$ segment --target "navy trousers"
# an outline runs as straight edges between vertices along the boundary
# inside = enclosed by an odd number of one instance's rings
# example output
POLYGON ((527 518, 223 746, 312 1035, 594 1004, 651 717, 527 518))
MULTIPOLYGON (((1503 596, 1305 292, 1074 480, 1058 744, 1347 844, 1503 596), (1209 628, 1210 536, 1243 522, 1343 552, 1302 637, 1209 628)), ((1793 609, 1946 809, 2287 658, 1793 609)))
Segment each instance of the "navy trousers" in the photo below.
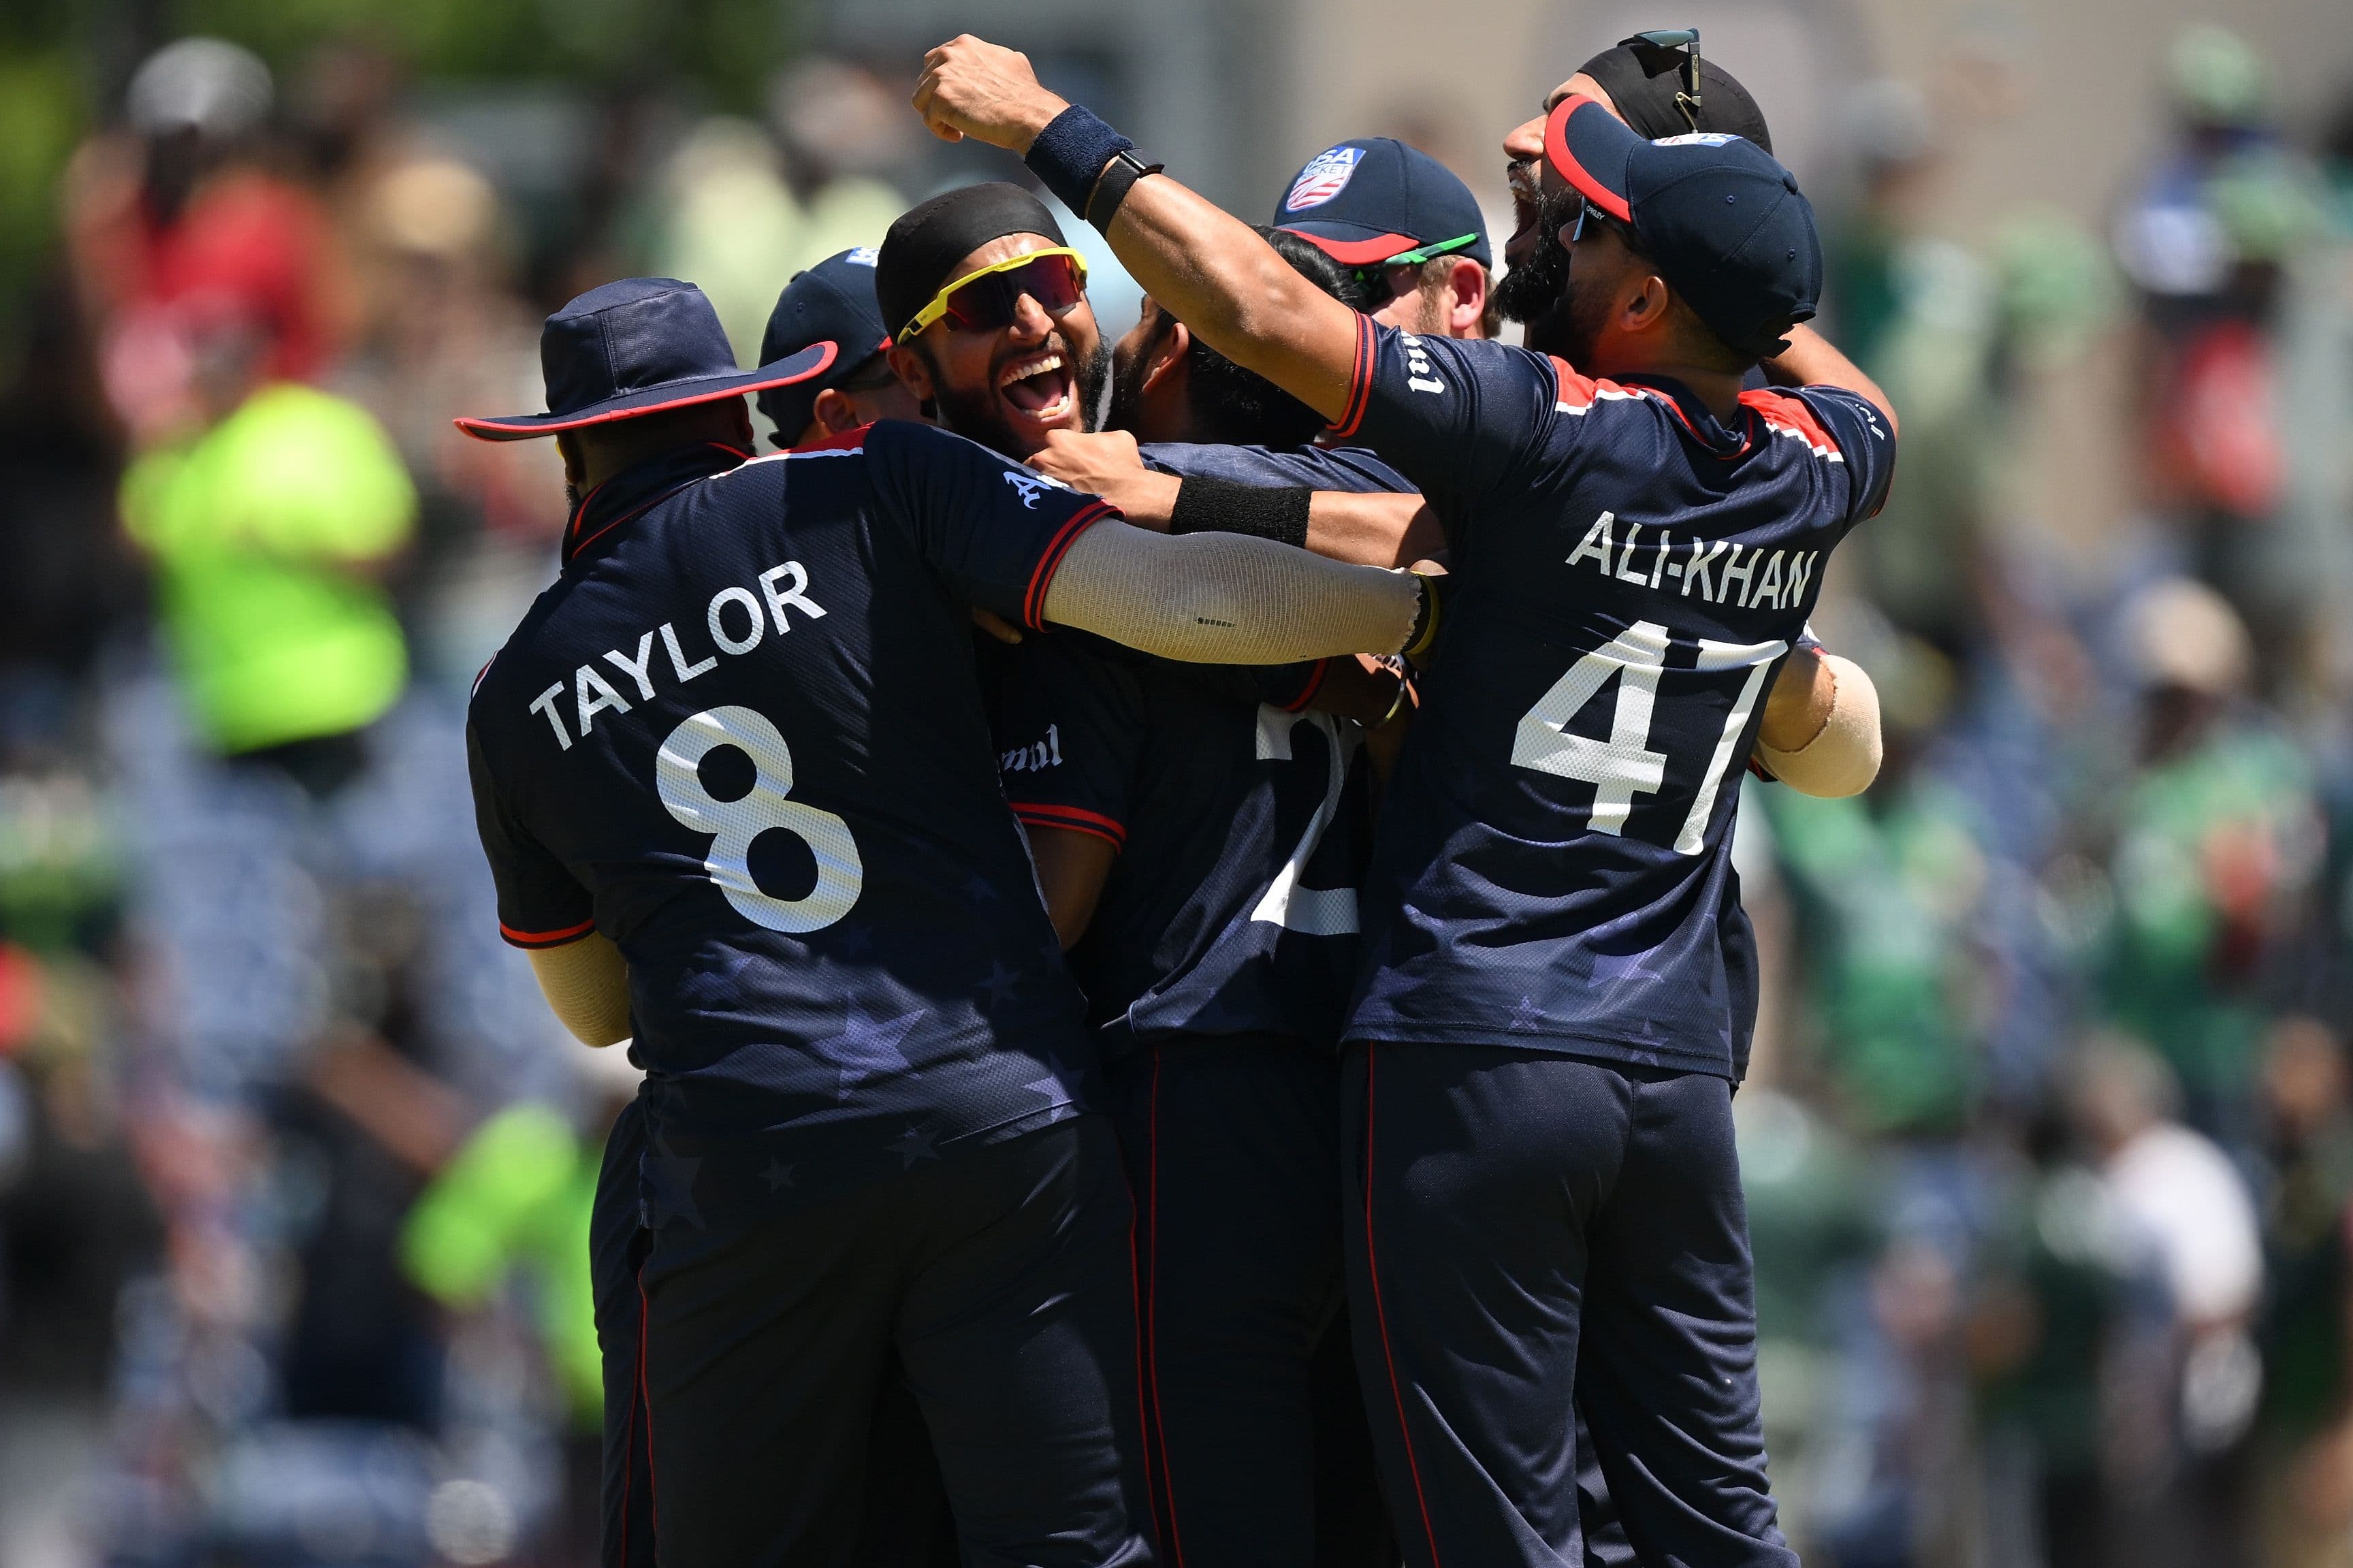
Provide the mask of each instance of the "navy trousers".
POLYGON ((1344 1061, 1345 1157, 1353 1212, 1344 1228, 1358 1359, 1387 1487, 1408 1562, 1417 1568, 1583 1568, 1574 1398, 1628 1545, 1646 1565, 1794 1568, 1767 1487, 1757 1393, 1752 1274, 1726 1079, 1471 1045, 1374 1043, 1351 1046, 1344 1061))
POLYGON ((1138 1213, 1137 1246, 1142 1359, 1155 1507, 1165 1557, 1176 1568, 1380 1568, 1397 1558, 1371 1465, 1362 1398, 1345 1378, 1318 1377, 1318 1344, 1341 1323, 1339 1064, 1329 1045, 1262 1035, 1180 1037, 1135 1051, 1107 1068, 1110 1100, 1138 1213))
POLYGON ((638 1565, 924 1563, 941 1560, 929 1521, 944 1491, 971 1568, 1131 1568, 1152 1562, 1138 1408, 1130 1207, 1109 1125, 1091 1117, 991 1146, 855 1196, 744 1227, 638 1231, 634 1356, 611 1224, 596 1236, 600 1333, 607 1351, 607 1564, 638 1565))

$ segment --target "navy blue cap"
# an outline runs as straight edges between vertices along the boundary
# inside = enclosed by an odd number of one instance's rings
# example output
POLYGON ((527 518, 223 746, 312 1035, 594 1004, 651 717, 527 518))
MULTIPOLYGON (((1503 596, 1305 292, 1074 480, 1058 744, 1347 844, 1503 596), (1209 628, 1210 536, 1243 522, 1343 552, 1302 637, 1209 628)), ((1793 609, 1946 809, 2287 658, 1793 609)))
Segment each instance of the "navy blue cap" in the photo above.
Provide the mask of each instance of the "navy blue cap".
POLYGON ((619 280, 583 293, 545 320, 541 352, 549 413, 491 417, 460 416, 454 422, 470 436, 492 441, 527 438, 785 385, 820 374, 837 357, 833 342, 815 342, 779 362, 742 372, 710 300, 692 283, 657 277, 619 280))
POLYGON ((1461 255, 1492 267, 1492 254, 1478 203, 1462 181, 1432 157, 1392 138, 1377 137, 1345 141, 1316 154, 1294 175, 1271 220, 1271 225, 1303 237, 1345 266, 1372 268, 1419 252, 1461 255))
POLYGON ((1713 331, 1736 350, 1763 358, 1780 353, 1789 326, 1814 317, 1823 281, 1823 259, 1813 212, 1789 171, 1757 145, 1738 136, 1702 132, 1647 141, 1594 100, 1573 93, 1556 106, 1547 120, 1545 145, 1552 167, 1598 209, 1630 226, 1661 275, 1713 331))
POLYGON ((781 294, 766 325, 758 353, 763 363, 781 362, 816 343, 831 341, 840 348, 833 363, 820 374, 762 393, 756 401, 788 444, 808 425, 818 393, 842 384, 891 342, 876 296, 877 247, 860 247, 836 254, 795 275, 781 294))

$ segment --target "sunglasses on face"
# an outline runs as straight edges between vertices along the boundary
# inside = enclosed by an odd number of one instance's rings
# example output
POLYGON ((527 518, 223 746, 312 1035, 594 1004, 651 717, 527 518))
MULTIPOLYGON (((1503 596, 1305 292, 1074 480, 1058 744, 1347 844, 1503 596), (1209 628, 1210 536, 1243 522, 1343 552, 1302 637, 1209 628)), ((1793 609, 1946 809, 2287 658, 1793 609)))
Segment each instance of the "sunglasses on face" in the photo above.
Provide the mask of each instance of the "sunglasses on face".
POLYGON ((1016 321, 1021 298, 1031 298, 1051 317, 1065 314, 1084 298, 1086 271, 1083 258, 1072 248, 1059 247, 1027 253, 979 269, 946 285, 896 336, 902 342, 939 321, 959 331, 997 331, 1016 321))

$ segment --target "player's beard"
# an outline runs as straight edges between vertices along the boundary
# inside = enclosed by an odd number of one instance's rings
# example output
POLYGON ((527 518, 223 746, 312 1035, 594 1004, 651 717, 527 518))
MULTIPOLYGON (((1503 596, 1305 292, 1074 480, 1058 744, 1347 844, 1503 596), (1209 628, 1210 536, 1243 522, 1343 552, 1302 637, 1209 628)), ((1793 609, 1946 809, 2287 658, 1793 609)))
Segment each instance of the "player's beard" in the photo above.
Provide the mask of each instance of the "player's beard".
POLYGON ((1534 327, 1563 301, 1570 275, 1570 252, 1558 237, 1561 228, 1575 222, 1582 198, 1574 190, 1546 195, 1541 203, 1536 226, 1535 247, 1524 260, 1511 268, 1496 286, 1495 307, 1504 318, 1534 327))
MULTIPOLYGON (((934 366, 937 415, 943 426, 1018 461, 1029 458, 1032 450, 1001 415, 998 393, 991 386, 953 388, 938 382, 934 366)), ((1077 359, 1066 340, 1058 331, 1040 347, 1061 353, 1073 367, 1073 389, 1083 429, 1091 433, 1102 425, 1105 392, 1111 376, 1111 353, 1099 340, 1092 353, 1083 360, 1077 359)))

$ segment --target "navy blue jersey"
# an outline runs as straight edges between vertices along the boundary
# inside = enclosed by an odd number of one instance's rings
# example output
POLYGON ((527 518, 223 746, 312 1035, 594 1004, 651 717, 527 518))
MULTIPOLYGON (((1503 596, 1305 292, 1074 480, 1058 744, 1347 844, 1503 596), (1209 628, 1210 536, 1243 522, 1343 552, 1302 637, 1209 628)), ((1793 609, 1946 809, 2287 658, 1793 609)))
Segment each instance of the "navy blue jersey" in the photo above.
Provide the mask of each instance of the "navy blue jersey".
POLYGON ((668 1214, 834 1194, 945 1154, 1073 1115, 1086 1061, 1082 999, 1062 964, 1017 826, 1004 802, 975 677, 967 605, 1038 627, 1049 583, 1072 540, 1109 509, 957 437, 912 424, 882 423, 830 448, 758 458, 711 447, 628 469, 584 501, 565 567, 478 682, 469 721, 478 814, 507 939, 526 947, 557 944, 596 929, 616 942, 628 963, 636 1057, 649 1071, 649 1202, 668 1214))
MULTIPOLYGON (((1356 888, 1370 848, 1364 768, 1354 722, 1304 710, 1321 683, 1325 661, 1257 670, 1169 663, 1068 629, 1029 640, 1002 658, 997 726, 1006 795, 1029 825, 1095 835, 1121 849, 1084 938, 1070 954, 1106 1054, 1180 1033, 1337 1039, 1356 962, 1356 888)), ((1277 452, 1261 447, 1147 445, 1145 460, 1166 472, 1208 475, 1240 483, 1383 490, 1404 482, 1366 453, 1277 452)))
POLYGON ((1749 391, 1728 429, 1677 386, 1595 382, 1558 361, 1503 344, 1420 337, 1365 323, 1344 437, 1360 437, 1417 484, 1448 531, 1456 588, 1384 813, 1366 891, 1366 963, 1347 1031, 1355 1037, 1521 1047, 1738 1077, 1754 1016, 1754 954, 1728 857, 1741 766, 1752 748, 1768 684, 1807 622, 1831 548, 1884 500, 1895 446, 1875 408, 1844 390, 1749 391))

